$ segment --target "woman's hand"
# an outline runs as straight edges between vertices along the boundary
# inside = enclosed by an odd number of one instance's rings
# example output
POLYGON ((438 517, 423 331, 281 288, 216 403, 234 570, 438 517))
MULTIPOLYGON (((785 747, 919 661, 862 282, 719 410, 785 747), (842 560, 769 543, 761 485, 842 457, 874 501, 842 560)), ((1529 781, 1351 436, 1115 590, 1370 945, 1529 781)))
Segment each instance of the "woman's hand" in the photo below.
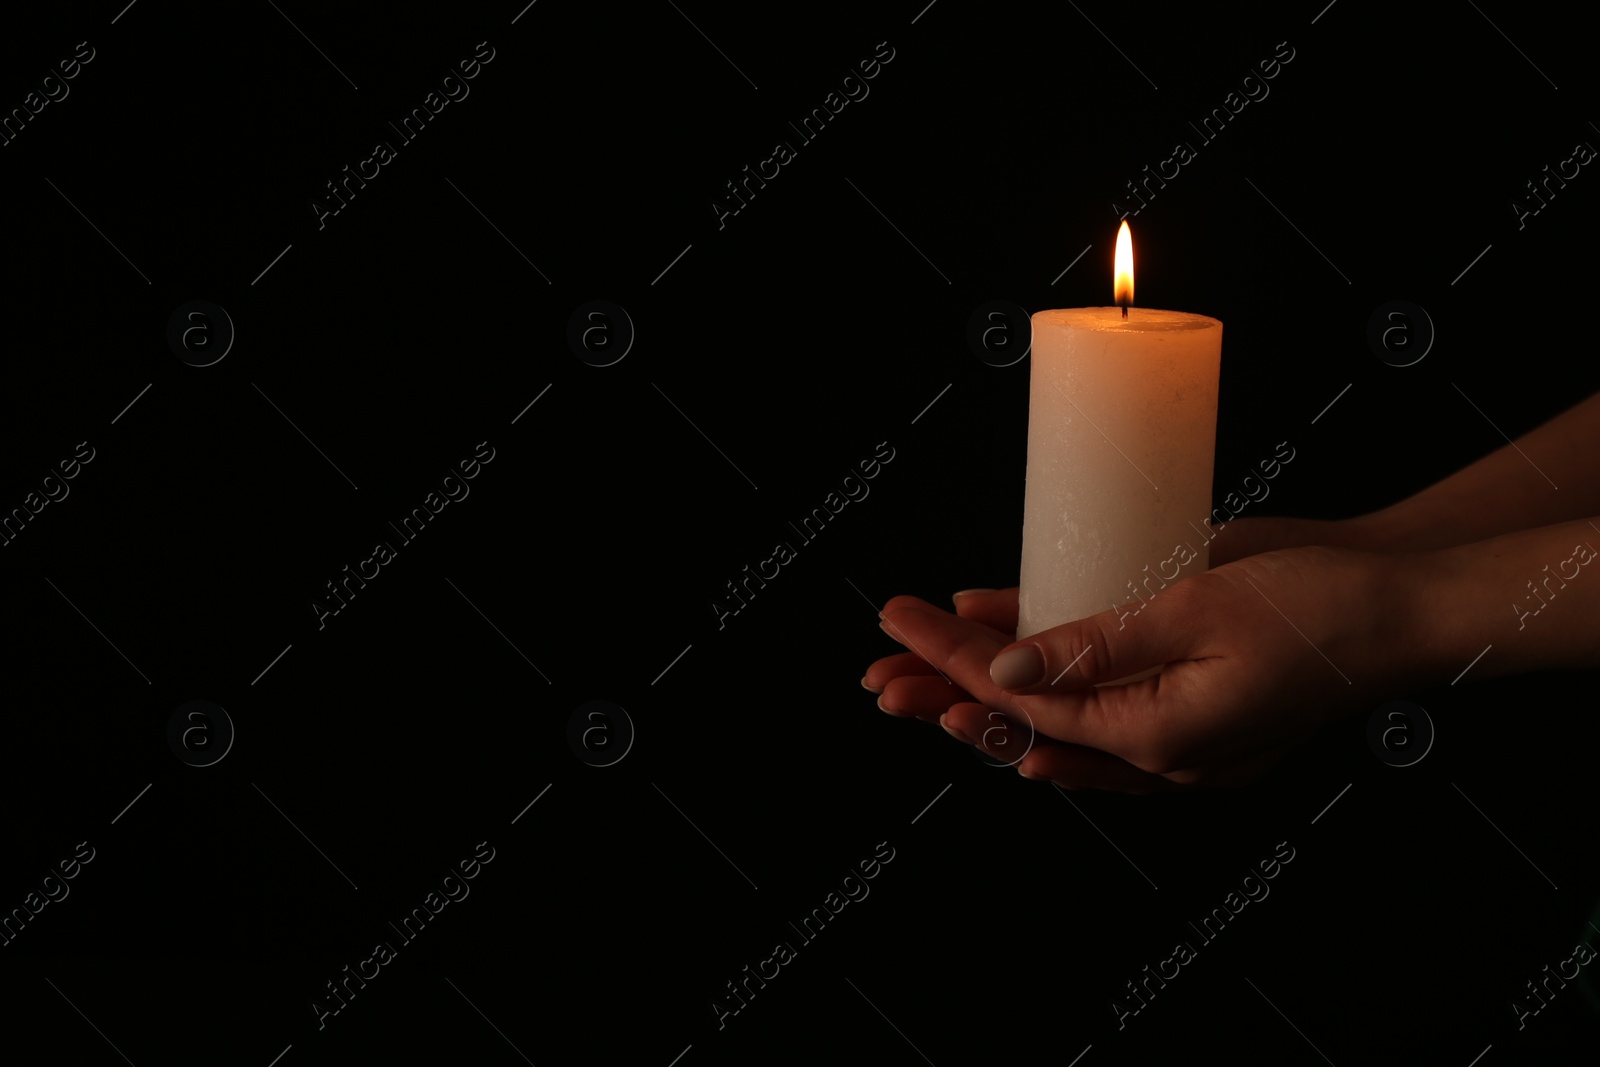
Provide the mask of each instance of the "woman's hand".
POLYGON ((1305 735, 1343 712, 1409 688, 1422 670, 1410 648, 1428 557, 1371 553, 1317 546, 1273 551, 1232 562, 1161 588, 1140 606, 1132 603, 1015 641, 1016 590, 959 594, 954 615, 912 597, 896 597, 885 606, 882 628, 910 651, 874 662, 862 683, 883 693, 880 706, 892 713, 938 721, 952 734, 1009 763, 1026 750, 1015 766, 1025 777, 1051 779, 1064 787, 1149 792, 1198 783, 1241 784, 1258 776, 1305 735), (1161 673, 1123 686, 1105 684, 1157 667, 1161 673))
POLYGON ((1209 546, 1209 566, 1215 567, 1269 551, 1316 545, 1371 551, 1391 551, 1383 543, 1371 515, 1342 520, 1321 520, 1267 516, 1235 519, 1218 528, 1209 546))

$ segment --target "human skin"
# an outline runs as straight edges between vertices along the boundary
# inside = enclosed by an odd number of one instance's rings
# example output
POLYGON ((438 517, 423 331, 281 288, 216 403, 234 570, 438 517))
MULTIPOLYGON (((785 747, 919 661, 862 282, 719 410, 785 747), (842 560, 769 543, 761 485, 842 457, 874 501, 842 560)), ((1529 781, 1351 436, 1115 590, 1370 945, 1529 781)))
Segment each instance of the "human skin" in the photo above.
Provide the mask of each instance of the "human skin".
POLYGON ((1016 589, 958 593, 953 614, 914 597, 896 597, 884 606, 882 628, 910 651, 876 661, 863 679, 885 711, 941 723, 952 735, 1010 762, 1026 777, 1050 779, 1066 787, 1148 792, 1199 784, 1241 784, 1256 778, 1298 741, 1331 719, 1400 694, 1453 681, 1469 668, 1467 680, 1539 670, 1600 666, 1600 579, 1587 576, 1600 525, 1600 398, 1591 398, 1548 424, 1392 508, 1350 520, 1250 519, 1226 524, 1211 547, 1212 570, 1172 583, 1133 615, 1114 609, 1015 641, 1016 589), (1034 684, 1016 672, 1029 662, 1033 648, 1043 680, 1034 684), (1128 685, 1103 685, 1158 665, 1161 673, 1128 685))

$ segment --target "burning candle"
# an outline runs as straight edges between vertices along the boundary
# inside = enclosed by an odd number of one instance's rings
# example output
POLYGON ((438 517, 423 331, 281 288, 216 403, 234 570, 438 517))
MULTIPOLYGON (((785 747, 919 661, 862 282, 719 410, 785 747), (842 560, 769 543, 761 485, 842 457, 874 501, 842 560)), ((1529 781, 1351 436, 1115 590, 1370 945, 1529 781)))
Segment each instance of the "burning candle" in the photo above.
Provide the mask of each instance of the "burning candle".
POLYGON ((1202 527, 1210 512, 1222 323, 1208 316, 1133 307, 1132 233, 1124 220, 1115 245, 1113 307, 1044 310, 1032 315, 1032 360, 1023 542, 1020 574, 1018 639, 1115 607, 1125 627, 1145 603, 1178 578, 1208 569, 1208 538, 1202 527))

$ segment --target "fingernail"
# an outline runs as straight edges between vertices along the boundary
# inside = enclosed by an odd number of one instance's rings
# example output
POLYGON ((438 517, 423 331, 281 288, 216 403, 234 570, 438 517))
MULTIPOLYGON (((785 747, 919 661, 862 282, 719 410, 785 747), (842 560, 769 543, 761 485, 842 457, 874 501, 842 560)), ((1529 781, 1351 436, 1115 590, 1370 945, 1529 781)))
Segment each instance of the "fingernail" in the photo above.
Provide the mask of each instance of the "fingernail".
POLYGON ((974 743, 957 730, 947 723, 947 713, 941 715, 938 721, 941 727, 945 729, 948 734, 959 741, 970 745, 974 743))
POLYGON ((865 675, 861 680, 861 686, 865 689, 876 694, 882 694, 883 689, 870 686, 867 681, 865 675))
POLYGON ((898 714, 898 713, 888 708, 884 704, 883 698, 881 695, 876 702, 878 708, 886 713, 893 714, 898 714))
POLYGON ((884 632, 896 637, 901 636, 903 632, 889 616, 895 615, 902 620, 915 617, 918 613, 918 609, 906 607, 898 608, 893 612, 884 615, 879 625, 884 632))
POLYGON ((1013 649, 999 656, 992 662, 990 670, 991 678, 997 686, 1007 690, 1029 687, 1043 680, 1045 669, 1044 657, 1037 645, 1029 644, 1013 649))
POLYGON ((992 593, 998 591, 994 589, 984 588, 975 588, 959 591, 954 593, 952 599, 958 598, 966 595, 982 593, 992 593))

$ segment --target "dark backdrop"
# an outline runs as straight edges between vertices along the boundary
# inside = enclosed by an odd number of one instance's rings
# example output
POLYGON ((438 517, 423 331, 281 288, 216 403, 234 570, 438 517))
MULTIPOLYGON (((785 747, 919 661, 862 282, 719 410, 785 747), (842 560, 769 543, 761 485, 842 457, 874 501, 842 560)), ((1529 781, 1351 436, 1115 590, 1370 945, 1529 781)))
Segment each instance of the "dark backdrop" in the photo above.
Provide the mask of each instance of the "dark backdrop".
POLYGON ((1410 694, 1438 731, 1426 760, 1401 770, 1375 758, 1362 712, 1318 735, 1258 786, 1153 799, 1065 793, 986 766, 935 728, 882 715, 856 681, 891 645, 873 615, 889 596, 1015 584, 1019 551, 1029 362, 994 367, 967 344, 968 317, 989 299, 1033 309, 1108 304, 1117 198, 1184 139, 1198 152, 1134 217, 1140 304, 1212 314, 1226 323, 1217 448, 1217 494, 1282 439, 1298 450, 1261 513, 1345 517, 1398 500, 1563 410, 1597 387, 1588 293, 1597 202, 1588 167, 1520 225, 1513 199, 1596 131, 1589 39, 1550 13, 1463 2, 1415 18, 1393 5, 933 5, 499 4, 108 3, 8 23, 0 39, 0 107, 29 109, 0 148, 7 268, 3 507, 19 507, 75 448, 92 455, 0 552, 7 629, 2 908, 38 908, 1 949, 8 1037, 72 1062, 337 1063, 393 1051, 485 1063, 988 1062, 1000 1056, 1094 1065, 1194 1056, 1289 1064, 1543 1060, 1593 1030, 1595 996, 1574 980, 1519 1030, 1511 1000, 1595 932, 1593 675, 1517 677, 1410 694), (870 488, 722 627, 712 602, 882 442, 894 453, 870 488), (1254 903, 1119 1030, 1114 1001, 1283 842, 1295 857, 1254 903), (1394 299, 1424 308, 1438 335, 1421 363, 1389 366, 1366 340, 1372 311, 1394 299), (791 929, 874 852, 893 857, 813 942, 791 929), (408 144, 389 128, 474 52, 491 56, 408 144), (1266 59, 1293 55, 1209 144, 1190 130, 1266 59), (893 53, 811 143, 792 130, 861 61, 893 53), (464 460, 475 474, 409 544, 389 530, 464 460), (474 874, 409 942, 393 928, 463 860, 474 874), (796 154, 736 212, 724 188, 783 140, 796 154), (797 953, 736 1015, 726 989, 783 941, 797 953), (336 213, 325 188, 382 140, 396 152, 336 213), (325 589, 381 542, 397 551, 337 612, 325 589), (377 974, 337 1007, 324 988, 348 968, 377 974), (187 343, 168 343, 174 314, 206 300, 187 343), (70 82, 43 77, 91 48, 70 82))

